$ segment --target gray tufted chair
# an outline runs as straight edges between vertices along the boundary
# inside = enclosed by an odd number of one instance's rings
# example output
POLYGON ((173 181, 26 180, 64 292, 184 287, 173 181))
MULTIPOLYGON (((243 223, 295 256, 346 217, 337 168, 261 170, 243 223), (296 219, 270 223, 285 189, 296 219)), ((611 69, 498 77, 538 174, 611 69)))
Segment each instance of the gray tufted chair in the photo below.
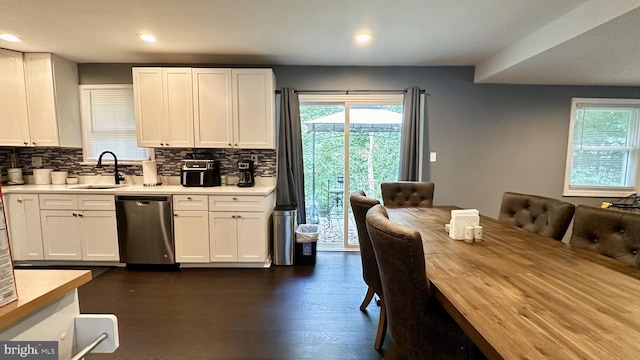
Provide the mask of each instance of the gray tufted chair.
POLYGON ((367 197, 363 190, 358 190, 350 195, 350 202, 356 225, 360 248, 363 276, 364 282, 368 285, 368 289, 364 299, 360 306, 360 310, 364 311, 376 293, 380 299, 380 311, 377 334, 374 343, 374 349, 380 350, 384 341, 387 327, 386 312, 383 296, 382 287, 377 263, 366 226, 366 222, 365 217, 368 210, 374 206, 381 204, 378 200, 367 197))
POLYGON ((426 182, 420 182, 400 181, 398 182, 393 182, 381 183, 381 191, 384 207, 433 207, 434 187, 434 183, 426 182))
POLYGON ((640 260, 637 254, 640 249, 640 213, 601 208, 583 205, 579 205, 576 209, 572 235, 570 241, 572 247, 587 249, 615 259, 630 266, 640 267, 640 260))
POLYGON ((379 268, 387 311, 388 323, 394 341, 383 359, 395 359, 400 352, 408 359, 466 359, 473 356, 474 352, 473 344, 432 295, 426 272, 424 252, 420 233, 393 222, 388 217, 385 208, 377 204, 367 212, 366 223, 379 268))
POLYGON ((557 240, 562 240, 572 219, 575 208, 573 204, 555 199, 532 195, 509 192, 505 192, 503 196, 498 220, 512 226, 519 227, 532 232, 557 240))

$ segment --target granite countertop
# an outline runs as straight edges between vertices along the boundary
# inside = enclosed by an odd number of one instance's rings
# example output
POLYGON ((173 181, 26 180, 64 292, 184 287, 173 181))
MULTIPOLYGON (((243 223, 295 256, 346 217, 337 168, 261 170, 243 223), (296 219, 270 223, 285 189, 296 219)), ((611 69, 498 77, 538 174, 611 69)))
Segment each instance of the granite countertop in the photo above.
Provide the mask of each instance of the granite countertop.
POLYGON ((87 194, 140 195, 151 195, 155 194, 170 195, 190 194, 213 195, 260 195, 265 196, 274 192, 276 187, 273 185, 257 185, 253 187, 238 187, 234 185, 226 186, 204 187, 186 187, 179 185, 169 185, 147 186, 136 184, 125 184, 121 187, 101 189, 84 189, 80 187, 88 184, 64 185, 34 185, 26 184, 24 185, 2 185, 2 192, 5 194, 34 193, 64 193, 87 194))

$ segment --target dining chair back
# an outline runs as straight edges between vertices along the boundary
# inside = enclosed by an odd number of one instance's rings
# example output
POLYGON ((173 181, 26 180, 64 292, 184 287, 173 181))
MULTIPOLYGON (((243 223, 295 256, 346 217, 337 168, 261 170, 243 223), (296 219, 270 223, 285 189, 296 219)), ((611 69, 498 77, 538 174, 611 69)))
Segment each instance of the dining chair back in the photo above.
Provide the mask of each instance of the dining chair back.
POLYGON ((364 300, 360 306, 360 310, 364 311, 371 301, 375 293, 380 299, 380 312, 377 335, 374 344, 374 348, 378 350, 382 347, 387 328, 385 304, 384 304, 382 288, 378 267, 374 252, 366 226, 366 221, 365 217, 368 210, 374 206, 380 204, 379 200, 367 197, 364 191, 360 190, 350 194, 349 198, 356 225, 360 249, 363 278, 368 287, 364 300))
POLYGON ((426 271, 424 255, 420 233, 391 221, 384 207, 377 204, 367 212, 366 219, 367 227, 379 268, 385 302, 387 309, 388 325, 394 342, 384 359, 391 359, 400 353, 410 359, 426 359, 437 358, 466 359, 474 352, 471 342, 433 297, 426 271))
POLYGON ((584 205, 577 205, 570 243, 572 247, 587 249, 615 259, 631 266, 640 267, 640 259, 637 254, 640 249, 640 213, 595 207, 584 205))
POLYGON ((397 181, 399 182, 389 182, 381 183, 381 191, 384 207, 433 207, 434 187, 434 183, 428 182, 397 181))
POLYGON ((512 226, 519 227, 532 232, 557 240, 562 240, 572 220, 575 208, 575 205, 559 200, 540 196, 510 192, 505 192, 503 196, 498 220, 512 226))

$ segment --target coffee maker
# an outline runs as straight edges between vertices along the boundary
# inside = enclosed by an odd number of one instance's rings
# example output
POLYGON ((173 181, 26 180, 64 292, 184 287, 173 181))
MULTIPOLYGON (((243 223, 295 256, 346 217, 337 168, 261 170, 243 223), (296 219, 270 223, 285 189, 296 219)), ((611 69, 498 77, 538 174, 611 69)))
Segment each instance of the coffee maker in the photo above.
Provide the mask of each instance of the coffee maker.
POLYGON ((244 159, 237 162, 239 173, 239 177, 237 185, 239 187, 252 187, 255 185, 254 170, 254 162, 251 160, 246 160, 244 159))

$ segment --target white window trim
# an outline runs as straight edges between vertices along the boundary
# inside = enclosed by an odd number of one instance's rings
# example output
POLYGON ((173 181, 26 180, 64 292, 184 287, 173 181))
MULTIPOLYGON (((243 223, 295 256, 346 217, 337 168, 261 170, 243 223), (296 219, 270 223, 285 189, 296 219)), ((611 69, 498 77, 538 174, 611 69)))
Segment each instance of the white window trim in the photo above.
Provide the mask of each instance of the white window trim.
MULTIPOLYGON (((89 84, 87 85, 79 85, 80 109, 84 109, 85 102, 84 104, 83 90, 102 89, 133 89, 133 84, 89 84)), ((85 138, 83 134, 82 139, 83 159, 80 165, 96 165, 98 160, 87 159, 85 150, 87 146, 85 138)), ((119 165, 133 165, 142 166, 142 161, 117 160, 119 165)), ((155 160, 155 148, 149 148, 149 160, 155 160)), ((114 159, 110 156, 104 158, 103 163, 108 165, 114 163, 114 159)), ((82 118, 81 123, 81 131, 84 135, 84 122, 82 118)))
POLYGON ((613 187, 591 186, 570 187, 570 181, 573 155, 573 142, 575 122, 576 110, 577 106, 594 105, 594 106, 619 105, 621 106, 628 105, 640 107, 640 99, 619 99, 597 98, 572 98, 571 113, 567 146, 565 174, 563 196, 590 197, 625 197, 635 193, 640 186, 640 139, 636 139, 635 170, 636 174, 634 187, 613 187))

